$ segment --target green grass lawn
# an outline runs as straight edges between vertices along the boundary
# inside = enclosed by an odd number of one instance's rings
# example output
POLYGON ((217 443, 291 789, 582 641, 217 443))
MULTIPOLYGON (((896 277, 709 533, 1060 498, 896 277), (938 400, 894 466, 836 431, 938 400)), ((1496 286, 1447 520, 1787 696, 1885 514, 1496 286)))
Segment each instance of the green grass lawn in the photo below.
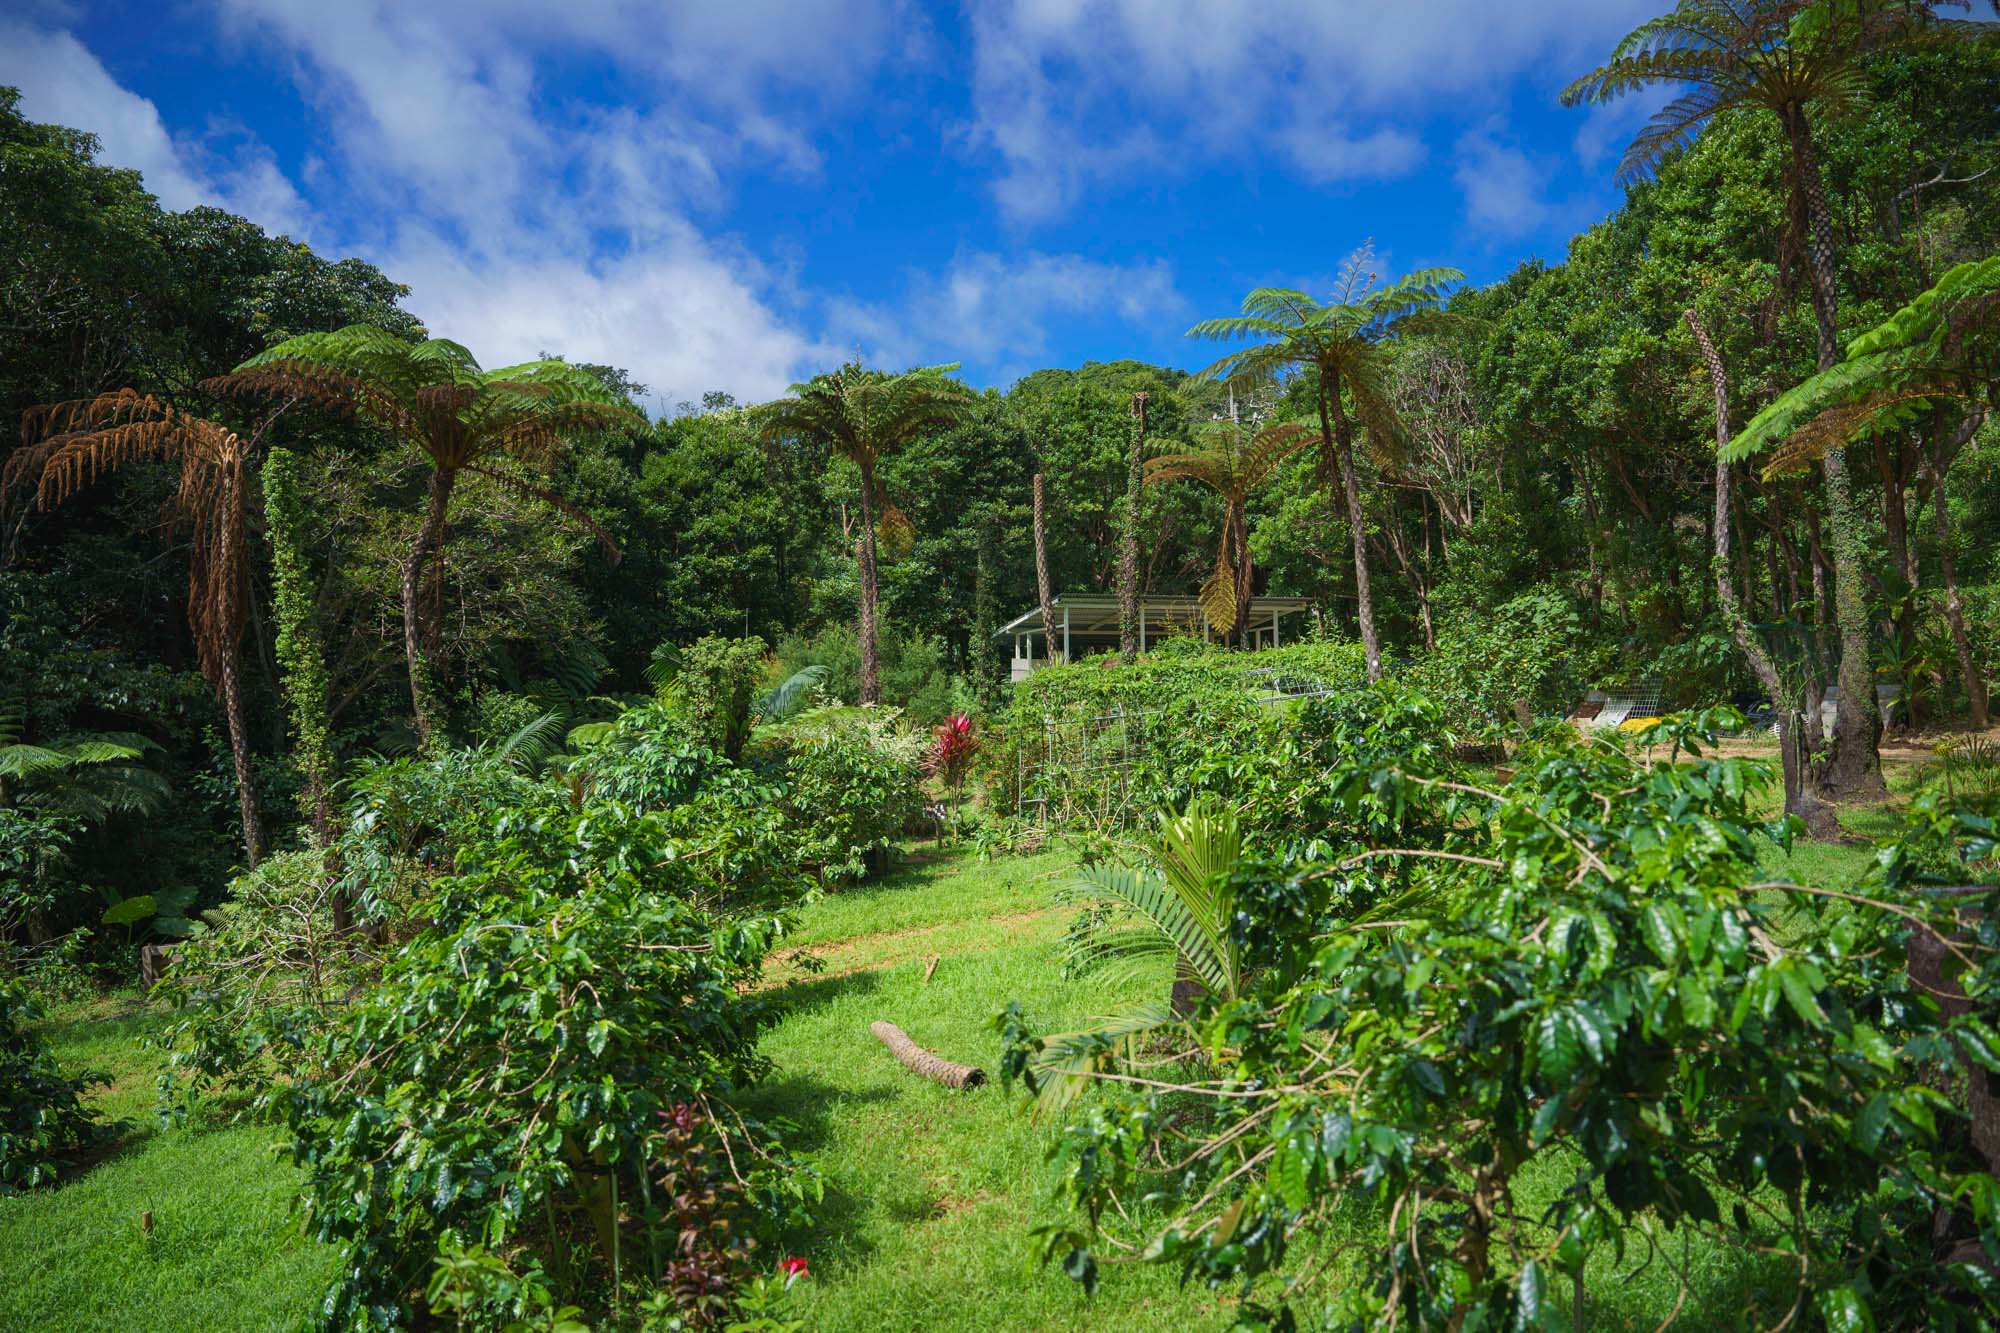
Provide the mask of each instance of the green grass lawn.
MULTIPOLYGON (((1014 998, 1048 1031, 1075 1026, 1165 988, 1166 976, 1065 982, 1058 973, 1059 941, 1073 910, 1054 901, 1071 859, 1061 851, 989 862, 952 850, 807 905, 767 976, 780 1011, 763 1044, 778 1070, 750 1099, 759 1113, 793 1121, 796 1145, 828 1179, 828 1196, 814 1227, 786 1247, 810 1260, 812 1278, 801 1290, 813 1330, 1156 1329, 1189 1333, 1230 1323, 1231 1294, 1179 1288, 1172 1272, 1133 1264, 1109 1264, 1093 1301, 1056 1271, 1034 1265, 1028 1229, 1062 1215, 1050 1193, 1049 1130, 1025 1115, 1020 1095, 997 1086, 952 1093, 906 1073, 868 1031, 872 1020, 889 1019, 938 1054, 994 1070, 990 1015, 1014 998), (800 948, 815 954, 822 970, 811 974, 783 957, 800 948)), ((267 1127, 156 1129, 151 1110, 160 1054, 144 1045, 165 1021, 130 994, 58 1009, 47 1029, 66 1068, 98 1068, 114 1077, 99 1103, 128 1127, 101 1160, 51 1191, 0 1201, 0 1330, 259 1330, 291 1327, 324 1288, 333 1254, 299 1237, 290 1209, 297 1176, 273 1151, 279 1137, 267 1127)), ((1675 1302, 1680 1240, 1663 1235, 1655 1262, 1604 1263, 1589 1274, 1590 1327, 1650 1329, 1675 1302)), ((1745 1268, 1742 1257, 1697 1245, 1687 1256, 1690 1292, 1681 1327, 1739 1326, 1771 1275, 1745 1268)), ((1865 846, 1803 847, 1789 855, 1773 848, 1768 873, 1845 887, 1866 868, 1865 846)), ((1569 1168, 1554 1161, 1522 1181, 1518 1203, 1530 1211, 1565 1185, 1569 1168)), ((1340 1234, 1361 1235, 1381 1225, 1368 1204, 1342 1209, 1340 1234)), ((1766 1313, 1778 1296, 1781 1278, 1762 1293, 1766 1313)))
POLYGON ((96 1100, 107 1116, 125 1122, 94 1164, 76 1171, 55 1188, 0 1200, 0 1329, 25 1333, 211 1333, 215 1330, 278 1330, 296 1325, 331 1275, 334 1251, 304 1239, 291 1221, 296 1173, 273 1153, 279 1137, 270 1128, 159 1129, 153 1112, 160 1053, 144 1044, 165 1025, 164 1016, 128 994, 59 1009, 45 1028, 65 1070, 93 1069, 113 1078, 96 1100), (150 1235, 141 1223, 151 1213, 150 1235))

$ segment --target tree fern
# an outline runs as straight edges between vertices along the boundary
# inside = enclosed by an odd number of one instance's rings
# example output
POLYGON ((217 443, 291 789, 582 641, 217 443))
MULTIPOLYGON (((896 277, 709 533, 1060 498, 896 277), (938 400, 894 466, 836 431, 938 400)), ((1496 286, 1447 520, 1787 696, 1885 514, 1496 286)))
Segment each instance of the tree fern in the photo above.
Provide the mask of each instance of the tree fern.
POLYGON ((1372 244, 1356 249, 1345 262, 1331 301, 1323 303, 1303 292, 1284 288, 1256 288, 1244 298, 1240 315, 1203 321, 1188 330, 1189 337, 1249 344, 1206 367, 1199 376, 1210 379, 1272 379, 1310 367, 1316 373, 1320 427, 1318 480, 1329 491, 1338 484, 1352 541, 1360 627, 1371 680, 1381 675, 1381 651, 1374 620, 1364 517, 1352 457, 1355 422, 1378 459, 1391 466, 1405 455, 1405 437, 1394 404, 1386 342, 1415 329, 1415 323, 1435 314, 1449 286, 1463 280, 1462 272, 1445 267, 1419 270, 1379 287, 1372 244))
POLYGON ((1846 441, 1905 426, 1943 400, 1989 396, 1996 371, 2000 371, 2000 256, 1956 265, 1928 290, 1873 328, 1849 341, 1846 359, 1813 376, 1772 402, 1732 440, 1723 454, 1724 461, 1738 461, 1776 450, 1765 474, 1798 470, 1846 441))
POLYGON ((551 359, 485 371, 465 346, 443 338, 409 342, 375 326, 362 324, 289 338, 205 384, 212 392, 307 401, 355 414, 423 454, 432 467, 427 509, 399 574, 413 719, 425 744, 431 739, 435 712, 428 676, 438 614, 427 578, 446 541, 451 496, 461 472, 482 476, 508 492, 548 506, 597 537, 614 562, 617 544, 591 517, 521 471, 546 470, 570 440, 585 432, 643 425, 643 417, 587 370, 551 359))

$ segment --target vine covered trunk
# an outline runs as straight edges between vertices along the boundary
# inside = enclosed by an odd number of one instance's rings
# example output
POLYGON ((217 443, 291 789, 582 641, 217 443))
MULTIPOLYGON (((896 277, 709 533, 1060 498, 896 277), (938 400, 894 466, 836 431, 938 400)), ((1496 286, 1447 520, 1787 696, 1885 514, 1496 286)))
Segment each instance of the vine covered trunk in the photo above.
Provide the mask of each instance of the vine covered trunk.
MULTIPOLYGON (((1841 796, 1879 796, 1885 792, 1877 750, 1879 731, 1871 660, 1868 611, 1863 596, 1859 512, 1854 500, 1846 447, 1829 449, 1823 466, 1834 580, 1834 617, 1840 637, 1839 693, 1833 742, 1825 779, 1828 790, 1841 796)), ((1793 105, 1782 116, 1791 150, 1795 185, 1803 202, 1806 225, 1805 245, 1816 326, 1818 368, 1823 372, 1839 361, 1833 229, 1809 125, 1803 105, 1793 105)))
POLYGON ((424 577, 442 546, 449 504, 456 478, 456 468, 436 468, 431 477, 426 513, 415 542, 402 567, 400 578, 406 655, 414 721, 421 744, 430 746, 435 726, 435 708, 424 645, 429 641, 433 628, 428 622, 423 587, 424 577))
POLYGON ((877 620, 877 576, 874 495, 875 478, 872 464, 862 463, 861 468, 861 530, 857 538, 857 560, 859 571, 859 620, 860 656, 859 702, 865 706, 880 702, 877 620))

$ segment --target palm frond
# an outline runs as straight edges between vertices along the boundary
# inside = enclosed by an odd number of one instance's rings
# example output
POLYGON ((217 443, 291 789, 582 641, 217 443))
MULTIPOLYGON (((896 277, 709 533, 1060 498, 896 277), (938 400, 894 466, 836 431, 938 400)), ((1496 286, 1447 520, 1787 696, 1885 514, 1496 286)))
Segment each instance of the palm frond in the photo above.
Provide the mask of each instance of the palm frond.
POLYGON ((1141 1005, 1119 1015, 1103 1018, 1091 1029, 1048 1037, 1029 1064, 1028 1075, 1037 1095, 1036 1115, 1044 1117, 1057 1114, 1072 1104, 1097 1074, 1113 1072, 1129 1061, 1143 1038, 1180 1024, 1165 1005, 1141 1005))
POLYGON ((562 750, 566 739, 563 731, 564 715, 559 711, 549 711, 529 720, 494 747, 493 757, 502 764, 525 773, 534 773, 562 750))
POLYGON ((770 690, 757 697, 752 706, 752 712, 761 721, 768 723, 782 720, 809 697, 813 688, 821 684, 829 673, 829 668, 822 664, 812 664, 801 669, 770 690))

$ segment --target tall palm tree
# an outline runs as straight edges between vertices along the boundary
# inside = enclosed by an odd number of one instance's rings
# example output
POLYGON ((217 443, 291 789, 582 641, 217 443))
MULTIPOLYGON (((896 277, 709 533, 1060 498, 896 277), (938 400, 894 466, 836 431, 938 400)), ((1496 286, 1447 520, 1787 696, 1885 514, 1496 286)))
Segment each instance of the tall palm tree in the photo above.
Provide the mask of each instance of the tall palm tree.
POLYGON ((410 343, 382 329, 361 324, 287 339, 204 386, 218 392, 273 394, 312 400, 351 411, 424 455, 431 467, 426 511, 399 575, 414 723, 423 742, 429 744, 435 725, 425 654, 435 646, 443 551, 451 496, 461 475, 480 476, 510 492, 548 505, 594 534, 614 562, 619 552, 607 533, 580 510, 523 475, 523 470, 546 470, 576 435, 622 425, 641 426, 644 419, 589 371, 548 359, 485 371, 466 347, 442 338, 410 343))
POLYGON ((949 376, 958 364, 919 368, 892 375, 852 363, 792 387, 789 396, 758 408, 759 426, 767 438, 793 438, 815 441, 854 463, 861 473, 861 531, 856 540, 860 579, 859 630, 861 649, 860 703, 873 704, 880 700, 877 630, 877 542, 909 531, 908 519, 879 495, 875 470, 882 459, 926 432, 959 420, 974 402, 970 391, 949 376))
POLYGON ((1315 439, 1306 427, 1296 423, 1282 423, 1254 433, 1233 423, 1219 423, 1199 432, 1191 450, 1146 460, 1143 481, 1150 486, 1185 480, 1207 486, 1224 500, 1225 510, 1214 571, 1201 589, 1198 597, 1212 630, 1240 640, 1246 632, 1252 589, 1252 562, 1247 543, 1247 501, 1249 494, 1264 485, 1281 462, 1315 439))
MULTIPOLYGON (((1860 64, 1868 53, 1940 21, 1930 0, 1680 0, 1672 12, 1641 25, 1619 42, 1608 63, 1574 81, 1562 94, 1563 104, 1602 103, 1656 84, 1683 85, 1684 93, 1657 113, 1628 147, 1620 163, 1620 179, 1643 178, 1671 151, 1692 142, 1717 113, 1738 109, 1769 111, 1784 132, 1790 155, 1788 180, 1796 238, 1803 240, 1816 325, 1818 366, 1822 372, 1838 361, 1835 240, 1813 137, 1812 116, 1851 110, 1866 94, 1860 64)), ((1826 451, 1823 464, 1835 570, 1835 614, 1840 632, 1839 701, 1828 783, 1835 791, 1862 793, 1881 788, 1867 609, 1863 600, 1859 523, 1844 446, 1826 451)))
POLYGON ((1319 480, 1326 487, 1337 471, 1352 539, 1360 627, 1370 680, 1381 677, 1381 650, 1373 613, 1365 522, 1352 455, 1357 419, 1377 452, 1388 458, 1397 454, 1401 428, 1394 405, 1391 358, 1385 344, 1411 326, 1412 318, 1437 309, 1447 285, 1464 280, 1460 270, 1439 267, 1415 271, 1390 284, 1377 286, 1372 245, 1365 245, 1348 257, 1332 302, 1322 303, 1301 291, 1263 287, 1246 295, 1240 316, 1206 320, 1189 329, 1189 336, 1217 340, 1254 340, 1255 345, 1226 356, 1200 373, 1203 378, 1267 377, 1310 369, 1316 373, 1320 436, 1319 480))
POLYGON ((126 389, 93 398, 43 406, 23 414, 24 447, 9 458, 0 478, 0 491, 32 483, 44 508, 62 503, 99 477, 132 462, 146 460, 178 462, 182 471, 174 507, 192 533, 187 614, 203 676, 222 703, 229 735, 247 864, 254 868, 264 852, 264 837, 250 762, 250 744, 241 684, 240 645, 247 613, 250 566, 246 481, 253 444, 215 422, 183 413, 151 397, 126 389))

